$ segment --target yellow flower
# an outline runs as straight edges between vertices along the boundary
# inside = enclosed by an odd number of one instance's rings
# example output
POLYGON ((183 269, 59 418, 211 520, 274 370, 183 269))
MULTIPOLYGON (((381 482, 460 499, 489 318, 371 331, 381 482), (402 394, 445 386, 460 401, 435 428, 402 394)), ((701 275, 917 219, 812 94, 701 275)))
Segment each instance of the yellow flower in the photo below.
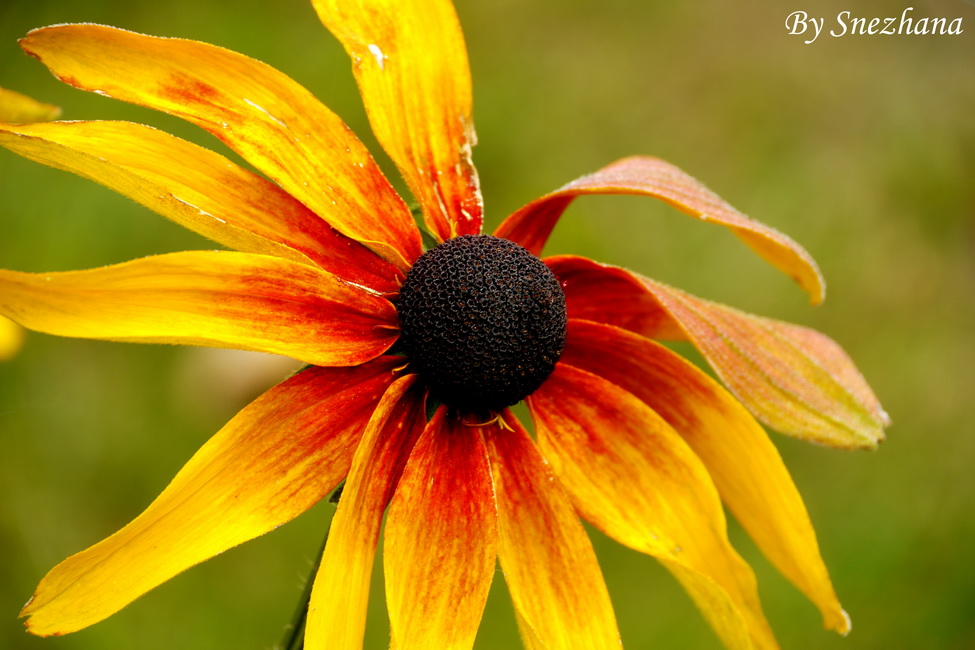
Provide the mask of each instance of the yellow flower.
POLYGON ((0 271, 0 312, 33 330, 64 336, 237 348, 287 355, 311 365, 253 401, 203 446, 147 510, 114 535, 54 567, 23 611, 31 633, 65 634, 98 622, 179 572, 295 518, 346 480, 311 598, 305 644, 312 650, 361 647, 370 575, 383 515, 387 511, 384 571, 393 643, 401 649, 471 647, 497 562, 501 563, 526 645, 553 648, 615 648, 619 637, 610 599, 580 517, 621 543, 656 557, 677 577, 729 648, 777 647, 760 605, 753 572, 728 542, 722 500, 770 560, 818 606, 828 627, 846 634, 850 624, 834 593, 803 503, 776 450, 752 414, 783 433, 838 447, 873 447, 882 438, 886 415, 844 352, 823 334, 716 305, 635 273, 572 256, 537 258, 564 209, 581 194, 629 194, 655 197, 698 219, 727 227, 764 259, 791 276, 819 302, 825 289, 818 268, 798 243, 738 212, 682 171, 656 158, 623 159, 525 205, 489 236, 482 234, 482 203, 473 164, 470 76, 461 30, 448 0, 314 0, 320 18, 348 50, 374 132, 407 181, 435 246, 424 253, 414 216, 349 129, 306 90, 268 65, 202 42, 146 36, 97 25, 63 25, 31 31, 21 45, 70 85, 179 116, 214 134, 266 176, 259 176, 210 151, 145 126, 120 122, 0 123, 0 144, 30 159, 91 178, 238 252, 204 251, 161 255, 88 271, 40 274, 0 271), (735 396, 654 339, 685 339, 696 346, 735 396), (534 441, 507 406, 525 399, 537 432, 534 441))

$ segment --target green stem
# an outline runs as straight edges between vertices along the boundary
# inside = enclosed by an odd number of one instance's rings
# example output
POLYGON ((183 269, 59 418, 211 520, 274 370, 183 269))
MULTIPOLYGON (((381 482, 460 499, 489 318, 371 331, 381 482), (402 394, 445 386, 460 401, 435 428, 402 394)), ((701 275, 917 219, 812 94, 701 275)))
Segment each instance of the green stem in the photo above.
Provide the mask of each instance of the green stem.
MULTIPOLYGON (((282 643, 278 647, 284 650, 302 650, 304 643, 304 633, 311 596, 315 578, 321 563, 331 526, 330 519, 321 547, 314 560, 313 565, 304 586, 302 594, 292 620, 285 628, 285 637, 282 643)), ((335 490, 329 498, 329 502, 337 505, 343 489, 344 483, 335 490)))

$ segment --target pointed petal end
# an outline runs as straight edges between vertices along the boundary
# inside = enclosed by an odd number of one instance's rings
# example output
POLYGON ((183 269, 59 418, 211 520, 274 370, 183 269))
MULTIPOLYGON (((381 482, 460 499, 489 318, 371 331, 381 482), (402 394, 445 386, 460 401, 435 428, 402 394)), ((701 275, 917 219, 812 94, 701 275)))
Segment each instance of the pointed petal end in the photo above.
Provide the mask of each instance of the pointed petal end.
POLYGON ((839 608, 835 616, 827 617, 824 622, 824 626, 828 629, 835 631, 844 637, 848 636, 852 629, 852 622, 848 613, 843 608, 839 608))

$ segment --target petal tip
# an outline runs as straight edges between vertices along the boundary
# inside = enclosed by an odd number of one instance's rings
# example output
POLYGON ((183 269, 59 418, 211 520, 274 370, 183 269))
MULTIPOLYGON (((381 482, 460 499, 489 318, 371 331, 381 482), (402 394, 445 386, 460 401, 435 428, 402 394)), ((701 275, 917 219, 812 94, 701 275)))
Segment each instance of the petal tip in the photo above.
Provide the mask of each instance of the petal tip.
MULTIPOLYGON (((36 597, 36 593, 35 592, 25 604, 22 608, 18 616, 18 617, 22 618, 26 616, 30 616, 32 612, 31 607, 36 597)), ((29 620, 24 622, 29 625, 29 620)))
POLYGON ((840 608, 839 613, 842 618, 842 621, 837 621, 838 625, 834 625, 833 628, 842 636, 847 637, 852 630, 852 621, 848 613, 844 609, 840 608))
POLYGON ((808 289, 810 296, 810 302, 812 306, 819 306, 825 301, 826 295, 826 288, 825 281, 820 274, 817 285, 808 289))
MULTIPOLYGON (((887 412, 878 404, 877 406, 875 415, 880 422, 883 427, 887 427, 892 426, 893 422, 891 418, 887 412)), ((881 433, 883 437, 883 432, 881 432, 881 433)))
POLYGON ((40 60, 41 56, 30 49, 30 43, 31 35, 38 30, 33 30, 24 37, 17 40, 18 44, 26 54, 36 59, 40 60))

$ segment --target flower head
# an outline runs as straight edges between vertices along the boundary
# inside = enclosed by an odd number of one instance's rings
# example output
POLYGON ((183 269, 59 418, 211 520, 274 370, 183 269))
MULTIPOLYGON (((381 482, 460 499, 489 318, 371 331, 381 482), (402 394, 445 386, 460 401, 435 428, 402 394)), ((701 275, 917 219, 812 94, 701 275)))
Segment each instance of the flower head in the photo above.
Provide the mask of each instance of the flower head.
POLYGON ((728 542, 722 501, 774 564, 820 608, 827 627, 846 634, 850 624, 834 593, 802 500, 757 418, 784 433, 838 447, 872 447, 882 439, 886 416, 845 353, 823 334, 712 303, 632 272, 573 256, 540 257, 546 240, 570 202, 586 193, 653 196, 698 219, 726 227, 820 302, 824 283, 811 257, 794 241, 738 212, 684 172, 654 157, 625 158, 526 204, 490 235, 482 233, 482 201, 470 151, 474 143, 469 72, 461 31, 448 0, 314 0, 320 18, 348 50, 374 133, 407 182, 432 245, 425 251, 413 214, 345 124, 294 81, 259 61, 202 42, 146 36, 98 25, 62 25, 32 31, 21 45, 67 84, 183 117, 214 134, 263 174, 250 173, 222 156, 149 127, 122 122, 1 123, 0 144, 23 156, 94 180, 233 250, 171 253, 85 271, 40 274, 0 271, 0 312, 30 329, 57 335, 251 349, 294 357, 310 365, 252 402, 205 444, 147 509, 119 532, 53 568, 24 609, 29 630, 39 635, 64 634, 97 623, 179 572, 296 517, 346 481, 311 598, 305 644, 311 649, 361 647, 371 568, 385 512, 384 572, 393 641, 400 648, 471 647, 497 561, 501 564, 526 644, 531 647, 616 648, 619 638, 610 599, 580 517, 621 543, 658 558, 685 587, 728 648, 775 648, 750 569, 728 542), (655 340, 682 339, 694 343, 730 391, 655 340), (534 439, 508 407, 524 399, 537 432, 534 439))

